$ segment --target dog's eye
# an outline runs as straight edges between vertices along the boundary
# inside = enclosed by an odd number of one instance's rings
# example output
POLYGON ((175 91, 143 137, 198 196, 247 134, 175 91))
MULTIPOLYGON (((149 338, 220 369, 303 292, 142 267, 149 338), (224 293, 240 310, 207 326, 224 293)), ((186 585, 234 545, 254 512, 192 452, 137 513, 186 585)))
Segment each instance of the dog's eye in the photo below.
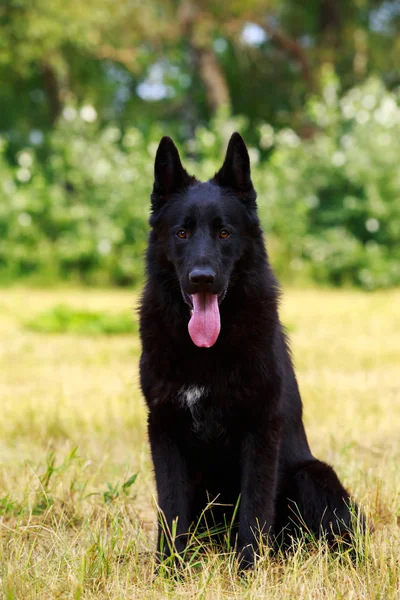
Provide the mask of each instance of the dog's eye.
POLYGON ((176 235, 181 239, 186 239, 187 237, 187 232, 183 229, 181 229, 177 231, 176 235))
POLYGON ((225 239, 229 237, 230 236, 230 232, 229 232, 225 229, 221 229, 219 233, 219 237, 222 239, 225 239))

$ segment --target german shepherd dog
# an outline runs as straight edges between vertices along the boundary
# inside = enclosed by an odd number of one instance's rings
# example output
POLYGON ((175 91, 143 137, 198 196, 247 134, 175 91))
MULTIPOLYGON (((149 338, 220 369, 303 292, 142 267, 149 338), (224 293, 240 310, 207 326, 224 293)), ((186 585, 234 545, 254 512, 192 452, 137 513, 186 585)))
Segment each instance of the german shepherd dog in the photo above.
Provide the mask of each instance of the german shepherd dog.
POLYGON ((155 472, 160 517, 158 547, 160 560, 170 557, 172 552, 183 554, 191 527, 207 515, 206 507, 211 501, 212 524, 229 525, 241 569, 251 567, 255 561, 261 544, 287 544, 303 530, 332 544, 351 535, 353 523, 350 497, 332 468, 312 455, 302 421, 302 404, 286 337, 278 315, 279 288, 268 261, 257 212, 256 193, 251 180, 249 157, 244 141, 237 132, 231 136, 223 166, 208 182, 200 182, 183 168, 177 149, 170 137, 162 137, 155 159, 155 177, 151 200, 150 234, 147 255, 147 280, 140 306, 140 330, 142 345, 140 368, 141 387, 148 406, 148 431, 155 472))

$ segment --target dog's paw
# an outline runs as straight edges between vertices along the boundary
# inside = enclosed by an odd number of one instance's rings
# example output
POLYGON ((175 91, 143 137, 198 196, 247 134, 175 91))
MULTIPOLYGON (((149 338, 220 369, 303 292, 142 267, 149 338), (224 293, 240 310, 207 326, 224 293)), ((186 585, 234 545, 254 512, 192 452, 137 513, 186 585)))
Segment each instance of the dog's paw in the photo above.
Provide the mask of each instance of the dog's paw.
POLYGON ((183 578, 183 573, 185 566, 185 562, 182 556, 178 554, 172 554, 166 555, 164 554, 157 559, 153 574, 153 581, 159 577, 164 577, 169 579, 173 579, 180 580, 183 578))
POLYGON ((242 548, 238 549, 237 553, 238 567, 240 572, 248 571, 254 568, 256 558, 253 546, 250 544, 242 548))

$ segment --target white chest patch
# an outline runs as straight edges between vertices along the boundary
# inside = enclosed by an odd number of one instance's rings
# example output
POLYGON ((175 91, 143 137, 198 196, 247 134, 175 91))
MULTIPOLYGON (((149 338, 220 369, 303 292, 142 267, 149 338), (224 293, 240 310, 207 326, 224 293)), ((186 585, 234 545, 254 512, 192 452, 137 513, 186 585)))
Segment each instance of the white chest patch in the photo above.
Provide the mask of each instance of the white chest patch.
POLYGON ((185 385, 180 388, 178 393, 181 403, 186 405, 190 409, 192 409, 200 399, 208 394, 208 390, 206 386, 185 385))

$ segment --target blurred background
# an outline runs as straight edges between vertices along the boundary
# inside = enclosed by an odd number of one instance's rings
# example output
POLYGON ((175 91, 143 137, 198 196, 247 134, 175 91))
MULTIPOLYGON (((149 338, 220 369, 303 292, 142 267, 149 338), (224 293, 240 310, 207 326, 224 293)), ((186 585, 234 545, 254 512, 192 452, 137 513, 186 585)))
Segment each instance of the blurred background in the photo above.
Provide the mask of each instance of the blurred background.
POLYGON ((221 163, 228 138, 235 129, 243 133, 250 150, 253 178, 259 194, 260 213, 273 264, 280 277, 287 281, 359 286, 368 290, 400 284, 400 35, 400 0, 314 0, 302 3, 295 0, 198 0, 84 0, 2 0, 0 12, 0 284, 21 281, 45 285, 64 281, 98 285, 132 286, 140 283, 143 275, 143 253, 147 235, 148 199, 152 184, 154 155, 160 136, 167 134, 176 139, 188 170, 200 177, 210 178, 221 163))
POLYGON ((322 598, 400 598, 400 482, 400 99, 400 0, 0 0, 0 596, 8 599, 67 598, 194 598, 196 588, 202 598, 322 598), (332 464, 372 520, 375 531, 356 560, 329 560, 323 548, 258 571, 245 585, 232 577, 232 561, 205 554, 175 587, 167 578, 154 578, 155 491, 146 431, 146 411, 138 383, 139 342, 136 306, 142 282, 154 157, 160 137, 169 134, 177 143, 186 169, 201 179, 210 178, 221 165, 229 137, 235 129, 243 134, 249 149, 261 217, 271 261, 285 289, 280 315, 290 335, 302 395, 307 432, 315 455, 332 464))

